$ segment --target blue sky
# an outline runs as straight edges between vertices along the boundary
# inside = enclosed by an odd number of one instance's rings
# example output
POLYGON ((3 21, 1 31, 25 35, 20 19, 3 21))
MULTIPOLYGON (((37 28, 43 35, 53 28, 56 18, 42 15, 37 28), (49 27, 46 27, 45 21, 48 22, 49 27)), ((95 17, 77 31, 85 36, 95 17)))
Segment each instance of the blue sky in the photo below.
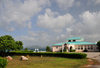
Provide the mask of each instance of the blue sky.
POLYGON ((20 40, 24 42, 24 47, 32 47, 34 48, 39 46, 40 47, 44 47, 48 45, 51 45, 55 43, 62 42, 66 41, 67 38, 72 37, 82 37, 86 39, 86 41, 96 42, 96 41, 100 40, 100 23, 100 0, 0 0, 0 36, 5 35, 9 35, 13 36, 16 40, 20 40))

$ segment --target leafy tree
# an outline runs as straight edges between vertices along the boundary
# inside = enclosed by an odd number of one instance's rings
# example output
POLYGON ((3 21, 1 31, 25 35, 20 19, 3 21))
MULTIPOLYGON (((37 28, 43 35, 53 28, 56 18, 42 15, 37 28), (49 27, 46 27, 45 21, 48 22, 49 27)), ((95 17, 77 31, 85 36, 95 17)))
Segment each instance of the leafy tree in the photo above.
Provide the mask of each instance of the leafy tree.
POLYGON ((28 48, 23 49, 26 51, 28 51, 28 48))
POLYGON ((70 52, 74 51, 73 50, 72 46, 70 46, 70 52))
POLYGON ((17 50, 19 50, 23 49, 23 42, 21 41, 16 41, 17 46, 17 50))
POLYGON ((0 53, 3 57, 5 54, 5 53, 9 52, 11 50, 16 50, 20 48, 21 47, 22 49, 22 46, 18 46, 23 43, 18 43, 20 44, 16 43, 16 42, 13 37, 9 35, 4 35, 6 36, 1 36, 0 39, 0 53))
POLYGON ((97 45, 100 52, 100 41, 99 42, 98 40, 97 45))
POLYGON ((63 51, 66 52, 68 48, 67 49, 67 44, 65 42, 63 51))
POLYGON ((47 46, 46 49, 47 52, 50 52, 51 50, 49 46, 47 46))

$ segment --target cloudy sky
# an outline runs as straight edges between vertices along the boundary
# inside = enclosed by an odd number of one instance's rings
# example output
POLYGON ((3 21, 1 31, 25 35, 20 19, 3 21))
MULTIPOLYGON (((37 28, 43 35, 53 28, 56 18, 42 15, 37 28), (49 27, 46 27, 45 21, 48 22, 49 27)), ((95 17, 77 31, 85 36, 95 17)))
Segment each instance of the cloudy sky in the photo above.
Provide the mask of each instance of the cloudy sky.
POLYGON ((24 47, 33 47, 33 48, 37 46, 44 47, 48 45, 50 45, 50 46, 55 43, 62 42, 66 41, 67 38, 72 37, 81 37, 85 38, 86 41, 96 42, 96 41, 100 40, 100 0, 0 0, 0 36, 5 35, 9 35, 13 36, 16 40, 20 40, 24 42, 24 47))

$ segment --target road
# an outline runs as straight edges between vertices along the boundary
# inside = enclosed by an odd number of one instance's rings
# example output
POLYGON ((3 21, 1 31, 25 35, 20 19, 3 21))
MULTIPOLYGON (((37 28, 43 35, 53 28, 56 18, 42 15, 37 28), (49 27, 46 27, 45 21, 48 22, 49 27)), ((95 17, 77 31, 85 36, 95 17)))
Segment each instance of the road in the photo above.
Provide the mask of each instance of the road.
MULTIPOLYGON (((89 58, 97 60, 99 63, 100 61, 100 52, 84 52, 87 54, 87 58, 89 58)), ((100 68, 100 65, 89 65, 89 67, 94 68, 100 68)))

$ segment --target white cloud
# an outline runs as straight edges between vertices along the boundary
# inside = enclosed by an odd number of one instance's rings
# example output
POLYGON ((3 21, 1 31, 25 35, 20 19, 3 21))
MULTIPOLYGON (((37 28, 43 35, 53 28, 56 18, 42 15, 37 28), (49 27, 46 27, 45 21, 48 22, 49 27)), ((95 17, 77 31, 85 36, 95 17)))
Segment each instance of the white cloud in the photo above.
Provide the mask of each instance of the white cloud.
POLYGON ((90 32, 88 33, 93 33, 98 32, 96 33, 100 32, 100 31, 98 31, 100 24, 100 11, 98 12, 91 12, 87 11, 82 14, 80 16, 82 20, 84 25, 86 25, 84 26, 89 28, 87 30, 90 32))
POLYGON ((37 25, 41 27, 46 28, 53 30, 57 32, 61 31, 66 27, 70 25, 75 21, 72 15, 68 13, 64 15, 60 15, 56 12, 52 12, 50 9, 46 9, 46 11, 44 15, 40 15, 38 18, 38 22, 37 25))
POLYGON ((40 46, 38 47, 45 47, 51 43, 50 41, 52 41, 50 35, 49 37, 48 33, 39 31, 39 32, 30 31, 29 30, 28 35, 25 35, 16 37, 16 40, 20 40, 24 42, 24 47, 32 47, 32 48, 40 46))
POLYGON ((0 28, 7 29, 3 27, 7 27, 10 28, 9 25, 13 24, 14 27, 29 27, 30 29, 31 25, 30 27, 30 22, 27 22, 31 20, 31 16, 32 17, 39 12, 46 6, 44 5, 49 5, 49 0, 41 0, 43 1, 39 0, 24 0, 24 2, 23 2, 20 0, 14 1, 16 0, 9 0, 11 1, 5 0, 1 0, 0 3, 1 1, 0 5, 1 3, 0 8, 0 28))
POLYGON ((100 4, 100 0, 94 0, 95 2, 95 4, 100 4))
MULTIPOLYGON (((27 32, 30 33, 26 36, 19 37, 19 41, 20 40, 24 41, 25 45, 23 46, 28 47, 33 47, 33 48, 37 46, 44 47, 48 46, 46 45, 51 45, 56 43, 65 42, 67 41, 65 40, 69 37, 82 37, 86 40, 94 42, 99 40, 100 36, 99 37, 100 33, 100 29, 99 31, 100 27, 98 26, 100 26, 99 21, 100 21, 99 17, 100 19, 100 12, 93 12, 87 11, 83 12, 83 13, 79 15, 80 21, 70 25, 69 24, 68 22, 68 27, 64 27, 65 31, 63 31, 59 33, 53 32, 51 30, 51 33, 47 31, 45 32, 40 31, 38 32, 31 31, 27 32)), ((56 25, 53 27, 51 28, 52 23, 53 19, 52 18, 56 19, 58 20, 57 23, 55 24, 59 24, 59 22, 58 16, 54 17, 56 16, 48 9, 50 11, 49 14, 50 15, 46 14, 49 12, 45 12, 47 13, 44 15, 42 15, 43 19, 40 21, 44 21, 43 22, 40 26, 54 30, 55 29, 54 27, 59 28, 57 27, 61 28, 63 27, 56 25), (44 19, 45 15, 46 15, 48 16, 46 17, 46 18, 48 17, 48 20, 46 19, 47 21, 45 23, 44 19), (49 24, 49 25, 46 24, 50 23, 49 24), (49 19, 50 16, 50 21, 49 19)), ((57 15, 59 15, 58 13, 57 15)), ((62 22, 61 20, 60 22, 62 22)), ((54 21, 53 23, 55 23, 54 21)), ((38 23, 39 25, 39 22, 38 23)))
POLYGON ((61 9, 67 9, 73 6, 74 0, 56 0, 56 2, 61 9))
POLYGON ((72 36, 80 36, 80 37, 83 37, 89 41, 98 41, 99 40, 99 38, 100 37, 99 34, 100 34, 100 30, 99 30, 100 29, 100 11, 99 12, 90 12, 90 11, 85 11, 85 12, 83 12, 82 14, 79 15, 80 18, 80 22, 77 23, 75 25, 70 26, 70 30, 69 29, 67 31, 69 33, 68 31, 70 31, 71 32, 70 35, 72 35, 72 36), (71 31, 70 31, 71 30, 71 31))

